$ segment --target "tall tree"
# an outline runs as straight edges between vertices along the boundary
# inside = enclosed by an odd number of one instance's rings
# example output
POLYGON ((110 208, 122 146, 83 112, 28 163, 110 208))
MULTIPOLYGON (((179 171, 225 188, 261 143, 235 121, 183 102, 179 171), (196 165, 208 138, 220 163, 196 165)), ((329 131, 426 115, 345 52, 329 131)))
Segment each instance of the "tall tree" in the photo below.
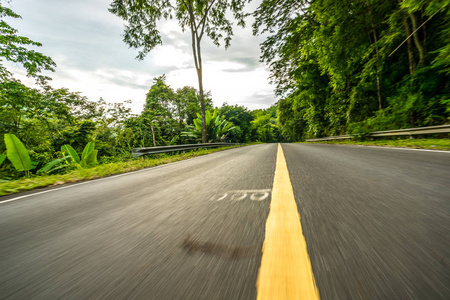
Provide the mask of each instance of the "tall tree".
POLYGON ((157 22, 163 18, 168 19, 176 18, 184 32, 188 27, 191 33, 192 49, 199 87, 201 109, 202 127, 202 141, 206 144, 207 138, 205 116, 205 104, 203 86, 203 68, 201 50, 201 41, 205 34, 210 37, 215 45, 219 46, 221 41, 223 40, 227 49, 230 45, 231 37, 233 34, 232 22, 228 19, 228 13, 231 12, 234 18, 238 21, 238 25, 245 26, 244 18, 248 15, 243 10, 245 3, 251 0, 136 0, 114 0, 111 4, 109 11, 123 19, 128 23, 125 29, 123 39, 130 47, 143 49, 138 54, 137 59, 141 59, 156 46, 162 43, 161 35, 157 28, 157 22))
MULTIPOLYGON (((177 121, 175 118, 177 111, 176 100, 176 96, 172 88, 165 83, 166 77, 164 75, 154 78, 154 83, 147 94, 146 102, 142 116, 143 117, 150 120, 150 127, 152 132, 152 136, 155 137, 155 126, 160 131, 160 135, 170 139, 173 139, 177 125, 177 121)), ((154 137, 153 140, 154 146, 156 146, 156 141, 154 137)))

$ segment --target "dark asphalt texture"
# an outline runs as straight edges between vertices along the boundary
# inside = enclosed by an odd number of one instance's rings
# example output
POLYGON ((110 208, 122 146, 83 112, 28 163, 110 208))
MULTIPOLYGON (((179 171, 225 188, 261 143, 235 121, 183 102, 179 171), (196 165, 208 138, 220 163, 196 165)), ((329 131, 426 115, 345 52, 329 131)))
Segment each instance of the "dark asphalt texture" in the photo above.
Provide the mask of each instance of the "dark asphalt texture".
MULTIPOLYGON (((272 188, 275 167, 277 144, 264 144, 233 149, 121 176, 107 178, 51 191, 0 204, 0 299, 256 299, 256 283, 270 202, 265 190, 272 188), (245 195, 235 190, 251 190, 245 195)), ((450 299, 449 255, 450 251, 450 153, 428 152, 364 147, 303 144, 282 144, 285 154, 317 285, 322 299, 450 299)), ((0 197, 0 202, 23 194, 0 197)))
POLYGON ((286 159, 316 282, 322 299, 450 299, 450 271, 449 267, 450 251, 450 153, 427 152, 358 146, 339 146, 319 144, 282 144, 286 159))

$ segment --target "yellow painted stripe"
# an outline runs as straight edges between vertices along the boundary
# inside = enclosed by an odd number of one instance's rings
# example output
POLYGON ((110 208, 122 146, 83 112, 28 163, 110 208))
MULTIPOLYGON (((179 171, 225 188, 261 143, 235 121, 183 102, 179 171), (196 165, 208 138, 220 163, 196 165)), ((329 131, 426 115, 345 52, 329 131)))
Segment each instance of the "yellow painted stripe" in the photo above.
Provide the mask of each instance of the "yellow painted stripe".
POLYGON ((295 200, 286 162, 281 145, 278 143, 278 148, 270 211, 266 224, 265 237, 261 265, 258 276, 257 287, 257 299, 262 300, 301 299, 305 300, 310 299, 319 299, 319 294, 315 282, 304 236, 301 227, 300 218, 295 200))

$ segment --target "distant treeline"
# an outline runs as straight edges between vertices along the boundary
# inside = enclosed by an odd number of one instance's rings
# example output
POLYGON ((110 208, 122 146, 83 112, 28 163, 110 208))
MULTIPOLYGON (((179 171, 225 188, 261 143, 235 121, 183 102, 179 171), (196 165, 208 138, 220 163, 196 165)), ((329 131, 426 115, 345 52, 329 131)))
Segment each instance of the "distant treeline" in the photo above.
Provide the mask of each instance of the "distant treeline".
MULTIPOLYGON (((26 147, 33 163, 32 173, 40 169, 48 163, 68 155, 62 151, 62 146, 69 145, 80 155, 88 144, 94 141, 99 164, 130 159, 132 148, 171 145, 190 143, 197 143, 201 141, 199 92, 191 87, 185 87, 175 91, 165 83, 165 76, 156 78, 147 95, 144 110, 138 115, 132 113, 128 103, 108 103, 102 99, 98 101, 91 101, 77 93, 73 93, 66 89, 54 89, 47 85, 37 89, 31 88, 12 78, 0 82, 0 131, 1 137, 0 154, 6 153, 6 145, 3 141, 4 134, 14 134, 26 147)), ((250 111, 242 106, 232 106, 225 103, 222 107, 213 109, 211 98, 207 98, 207 118, 208 142, 247 142, 254 141, 269 142, 278 141, 279 137, 276 125, 276 106, 263 110, 250 111)), ((23 173, 16 170, 9 162, 5 161, 0 167, 0 175, 3 180, 21 177, 23 173)), ((69 168, 63 169, 56 169, 55 172, 66 172, 69 168)))

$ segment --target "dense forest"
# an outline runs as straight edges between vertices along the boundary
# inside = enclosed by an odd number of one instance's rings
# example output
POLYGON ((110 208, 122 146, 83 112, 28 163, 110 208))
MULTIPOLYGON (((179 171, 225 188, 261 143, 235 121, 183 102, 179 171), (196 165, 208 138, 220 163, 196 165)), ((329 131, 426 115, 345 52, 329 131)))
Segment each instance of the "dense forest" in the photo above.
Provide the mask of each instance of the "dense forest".
POLYGON ((242 106, 224 104, 220 107, 213 107, 212 95, 187 86, 174 91, 167 82, 165 75, 155 78, 147 93, 145 106, 140 114, 132 114, 127 102, 111 104, 102 99, 94 101, 64 88, 54 89, 49 83, 50 78, 40 75, 43 70, 54 70, 56 65, 51 58, 27 47, 41 45, 21 35, 7 23, 8 19, 20 17, 10 9, 0 5, 1 58, 22 65, 31 77, 36 79, 37 87, 28 87, 15 78, 4 66, 0 64, 0 135, 5 138, 0 144, 0 177, 5 181, 23 176, 22 170, 5 159, 7 144, 19 140, 28 151, 32 165, 27 171, 33 174, 62 173, 72 168, 66 161, 73 159, 82 167, 130 159, 132 148, 202 142, 201 96, 204 101, 207 142, 223 141, 244 143, 253 142, 300 141, 308 138, 348 133, 362 135, 369 131, 444 124, 448 122, 450 111, 450 0, 416 0, 394 1, 390 0, 294 1, 263 0, 254 14, 255 20, 253 26, 254 34, 268 33, 267 39, 261 46, 261 60, 269 64, 279 100, 270 108, 251 111, 242 106))
POLYGON ((321 0, 310 1, 286 0, 276 1, 264 0, 255 13, 256 21, 253 26, 255 34, 268 32, 269 36, 262 45, 262 59, 270 65, 273 82, 277 84, 276 92, 281 98, 278 102, 278 125, 284 140, 296 141, 306 138, 335 135, 346 133, 362 135, 370 131, 396 129, 420 126, 439 125, 448 122, 450 107, 450 0, 343 0, 339 1, 321 0))

